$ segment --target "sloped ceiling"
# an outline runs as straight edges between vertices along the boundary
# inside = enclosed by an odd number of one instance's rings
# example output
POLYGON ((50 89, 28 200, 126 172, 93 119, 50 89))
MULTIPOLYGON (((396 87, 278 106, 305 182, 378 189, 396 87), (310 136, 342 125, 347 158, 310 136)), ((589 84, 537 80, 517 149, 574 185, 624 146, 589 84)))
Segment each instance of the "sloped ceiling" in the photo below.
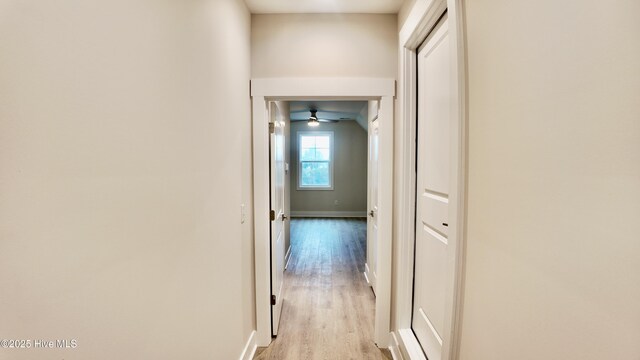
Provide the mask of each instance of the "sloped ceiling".
POLYGON ((309 119, 310 113, 310 109, 316 109, 318 118, 322 119, 346 121, 357 121, 366 131, 367 117, 366 119, 367 109, 367 101, 292 101, 290 104, 290 117, 291 121, 305 121, 309 119))
POLYGON ((388 13, 392 14, 397 13, 405 0, 245 0, 245 1, 251 12, 256 14, 277 13, 388 13))

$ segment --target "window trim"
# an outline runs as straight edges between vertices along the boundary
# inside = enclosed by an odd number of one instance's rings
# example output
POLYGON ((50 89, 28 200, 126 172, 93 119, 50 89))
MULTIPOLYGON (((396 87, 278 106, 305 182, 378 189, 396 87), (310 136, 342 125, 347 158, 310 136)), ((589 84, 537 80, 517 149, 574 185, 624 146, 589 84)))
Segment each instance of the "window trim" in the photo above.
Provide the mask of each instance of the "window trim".
POLYGON ((334 190, 334 152, 335 148, 334 141, 334 131, 297 131, 297 144, 296 153, 297 167, 298 169, 296 186, 297 190, 310 191, 330 191, 334 190), (300 158, 301 150, 301 141, 303 136, 317 136, 320 135, 329 135, 330 146, 329 168, 329 180, 330 182, 329 186, 302 186, 302 162, 300 158))

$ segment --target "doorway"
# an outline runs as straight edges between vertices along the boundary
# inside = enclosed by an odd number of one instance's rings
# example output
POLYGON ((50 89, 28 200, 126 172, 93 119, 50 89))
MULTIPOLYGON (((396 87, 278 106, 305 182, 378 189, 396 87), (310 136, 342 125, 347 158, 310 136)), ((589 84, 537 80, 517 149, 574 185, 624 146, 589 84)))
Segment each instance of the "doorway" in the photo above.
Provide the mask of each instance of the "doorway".
POLYGON ((376 241, 377 254, 376 259, 377 268, 374 328, 374 340, 378 347, 385 349, 388 345, 390 320, 391 241, 393 142, 393 97, 395 93, 395 81, 386 79, 330 79, 260 79, 252 81, 253 119, 254 191, 254 209, 256 292, 256 318, 257 322, 256 343, 260 347, 268 346, 271 341, 272 330, 271 317, 271 258, 269 234, 270 227, 269 174, 268 136, 269 132, 269 103, 273 101, 284 101, 312 99, 367 100, 379 100, 379 137, 378 180, 380 187, 378 198, 378 237, 376 241))
POLYGON ((275 339, 268 348, 262 348, 258 359, 297 359, 303 353, 320 354, 327 358, 364 357, 374 359, 390 359, 390 355, 377 348, 373 341, 375 305, 376 253, 378 200, 377 171, 379 127, 378 112, 379 101, 346 101, 317 100, 313 101, 269 101, 270 123, 270 160, 271 250, 272 334, 275 339), (288 235, 284 228, 291 224, 288 235))
MULTIPOLYGON (((374 101, 340 101, 321 100, 317 101, 269 101, 270 218, 271 286, 272 307, 271 312, 271 326, 272 336, 279 336, 283 306, 291 312, 291 296, 287 297, 286 289, 294 285, 285 284, 285 279, 296 282, 299 277, 304 277, 306 283, 313 285, 318 278, 326 275, 327 270, 339 277, 344 272, 359 271, 360 276, 349 278, 353 286, 345 288, 346 296, 351 289, 358 289, 359 281, 366 285, 364 274, 365 263, 375 264, 375 260, 367 250, 373 248, 367 243, 376 243, 361 228, 361 223, 366 223, 369 199, 377 199, 376 186, 367 188, 368 178, 375 184, 377 171, 367 172, 369 162, 378 156, 377 140, 368 144, 369 108, 373 111, 371 133, 377 134, 377 106, 368 106, 374 101), (308 230, 309 226, 306 220, 297 221, 300 226, 291 226, 293 218, 308 219, 329 219, 344 218, 360 220, 340 223, 343 233, 335 234, 336 222, 319 222, 327 227, 313 226, 313 232, 308 230), (317 274, 318 264, 313 261, 315 255, 299 248, 308 249, 328 254, 321 259, 329 265, 321 274, 317 274), (292 271, 284 273, 293 254, 297 254, 292 271), (298 272, 300 267, 312 268, 303 275, 298 272), (354 242, 345 247, 345 242, 354 242)), ((323 297, 323 292, 316 288, 316 292, 306 292, 313 297, 323 297)), ((377 230, 374 216, 369 216, 369 224, 374 223, 370 228, 377 230)), ((329 289, 340 282, 333 282, 330 276, 327 282, 329 289)), ((377 212, 377 201, 371 207, 371 214, 377 212)), ((373 318, 373 306, 370 315, 365 313, 362 318, 373 318)), ((317 310, 313 307, 306 312, 312 314, 317 310)), ((326 303, 333 304, 330 298, 326 303)))
POLYGON ((392 334, 391 351, 409 359, 456 359, 459 346, 462 305, 464 258, 466 167, 466 77, 462 3, 460 0, 437 0, 427 3, 416 3, 400 33, 400 90, 397 129, 399 141, 396 183, 398 190, 396 221, 398 225, 398 252, 394 260, 399 264, 397 275, 394 279, 397 287, 395 329, 392 334))

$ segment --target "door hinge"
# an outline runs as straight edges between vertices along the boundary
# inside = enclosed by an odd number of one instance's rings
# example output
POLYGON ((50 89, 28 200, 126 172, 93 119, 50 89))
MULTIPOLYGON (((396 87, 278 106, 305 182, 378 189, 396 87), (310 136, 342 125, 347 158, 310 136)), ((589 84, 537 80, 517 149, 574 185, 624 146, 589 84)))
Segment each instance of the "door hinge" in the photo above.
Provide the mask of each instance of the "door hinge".
POLYGON ((270 220, 273 221, 276 219, 275 211, 274 210, 270 210, 270 220))
POLYGON ((275 133, 275 124, 274 122, 270 122, 269 125, 269 133, 271 134, 275 133))
POLYGON ((271 295, 271 305, 276 305, 276 297, 275 295, 271 295))

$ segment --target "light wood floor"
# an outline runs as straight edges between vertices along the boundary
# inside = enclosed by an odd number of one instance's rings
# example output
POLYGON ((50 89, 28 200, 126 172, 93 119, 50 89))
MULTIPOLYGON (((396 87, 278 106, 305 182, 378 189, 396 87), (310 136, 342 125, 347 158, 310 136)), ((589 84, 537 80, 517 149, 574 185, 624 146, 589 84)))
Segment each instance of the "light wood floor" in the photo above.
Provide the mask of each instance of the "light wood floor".
POLYGON ((292 251, 290 263, 285 273, 285 293, 279 334, 268 348, 259 348, 254 359, 294 360, 321 359, 341 360, 346 359, 392 359, 388 351, 378 349, 373 341, 374 311, 374 296, 363 275, 366 252, 366 219, 292 219, 291 224, 291 241, 292 251))

